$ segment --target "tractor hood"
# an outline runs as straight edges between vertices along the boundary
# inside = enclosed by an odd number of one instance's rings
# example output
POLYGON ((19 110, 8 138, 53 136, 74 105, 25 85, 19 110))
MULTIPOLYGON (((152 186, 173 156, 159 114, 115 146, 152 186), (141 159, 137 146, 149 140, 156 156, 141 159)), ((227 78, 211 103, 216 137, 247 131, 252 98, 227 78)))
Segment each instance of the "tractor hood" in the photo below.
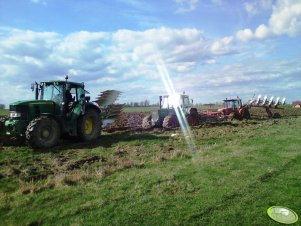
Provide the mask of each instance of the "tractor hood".
POLYGON ((10 118, 16 118, 26 120, 30 120, 41 114, 41 113, 52 114, 59 110, 60 106, 53 101, 51 100, 27 100, 25 101, 18 101, 11 104, 10 104, 9 108, 10 112, 10 118))
POLYGON ((30 105, 35 105, 39 104, 37 105, 44 104, 52 104, 55 102, 51 100, 25 100, 23 101, 17 101, 10 104, 10 106, 30 105))

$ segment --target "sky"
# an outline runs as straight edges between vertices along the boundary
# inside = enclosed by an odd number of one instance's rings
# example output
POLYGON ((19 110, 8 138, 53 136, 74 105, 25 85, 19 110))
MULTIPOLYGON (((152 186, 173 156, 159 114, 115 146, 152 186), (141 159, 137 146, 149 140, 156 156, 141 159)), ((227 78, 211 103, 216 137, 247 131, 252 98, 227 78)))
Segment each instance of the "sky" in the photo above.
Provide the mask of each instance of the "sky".
POLYGON ((67 73, 70 81, 85 82, 86 89, 90 91, 92 101, 102 90, 115 89, 123 92, 118 102, 122 103, 148 100, 152 103, 158 102, 158 96, 167 94, 157 69, 157 61, 164 62, 176 91, 180 93, 185 92, 197 103, 208 103, 221 102, 224 98, 241 97, 244 102, 256 95, 262 95, 286 97, 288 102, 301 99, 301 0, 136 0, 0 0, 0 103, 7 105, 12 102, 25 99, 33 99, 34 95, 30 89, 30 84, 36 81, 63 79, 67 73))

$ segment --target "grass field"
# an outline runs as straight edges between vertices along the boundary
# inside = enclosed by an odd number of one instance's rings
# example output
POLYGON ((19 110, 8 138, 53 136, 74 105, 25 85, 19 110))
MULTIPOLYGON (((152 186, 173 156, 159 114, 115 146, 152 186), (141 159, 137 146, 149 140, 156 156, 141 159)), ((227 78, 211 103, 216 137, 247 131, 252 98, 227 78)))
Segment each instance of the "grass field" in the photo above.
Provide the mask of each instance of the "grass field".
POLYGON ((3 147, 0 152, 0 225, 278 225, 266 215, 266 210, 273 205, 282 205, 291 208, 301 215, 301 154, 300 150, 301 136, 301 117, 243 122, 238 122, 234 125, 222 126, 210 128, 193 128, 192 132, 196 146, 195 150, 188 150, 179 130, 163 132, 123 133, 103 134, 99 140, 93 143, 85 144, 70 140, 61 142, 59 146, 50 150, 33 151, 25 146, 19 147, 3 147))
POLYGON ((8 115, 9 111, 8 109, 0 109, 0 116, 7 116, 8 115))

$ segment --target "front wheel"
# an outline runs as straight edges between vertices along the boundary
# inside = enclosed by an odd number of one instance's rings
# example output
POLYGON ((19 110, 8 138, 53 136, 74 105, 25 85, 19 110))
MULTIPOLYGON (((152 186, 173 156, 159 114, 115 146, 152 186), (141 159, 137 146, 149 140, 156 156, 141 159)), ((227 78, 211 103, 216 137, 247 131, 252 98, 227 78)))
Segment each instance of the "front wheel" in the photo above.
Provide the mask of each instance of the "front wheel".
POLYGON ((142 128, 146 130, 151 129, 153 127, 152 124, 152 116, 150 115, 148 115, 144 117, 142 121, 142 128))
POLYGON ((56 120, 53 119, 48 117, 40 117, 31 121, 27 127, 26 134, 26 139, 29 146, 35 149, 40 148, 49 148, 54 146, 57 144, 60 137, 60 127, 56 120))
POLYGON ((87 109, 86 113, 78 119, 78 137, 83 141, 90 141, 96 139, 97 139, 100 134, 101 130, 101 119, 100 112, 94 109, 87 109))

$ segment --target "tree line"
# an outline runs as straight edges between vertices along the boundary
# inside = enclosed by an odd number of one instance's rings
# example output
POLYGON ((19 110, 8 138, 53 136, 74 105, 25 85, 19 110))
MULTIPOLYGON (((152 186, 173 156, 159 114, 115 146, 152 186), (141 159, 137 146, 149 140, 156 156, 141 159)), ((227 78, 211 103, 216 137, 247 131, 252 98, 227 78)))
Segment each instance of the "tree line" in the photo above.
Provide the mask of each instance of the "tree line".
POLYGON ((154 104, 150 104, 150 101, 148 100, 143 100, 145 101, 135 102, 129 102, 125 103, 125 106, 128 107, 147 107, 152 106, 156 106, 160 105, 158 103, 154 104))

